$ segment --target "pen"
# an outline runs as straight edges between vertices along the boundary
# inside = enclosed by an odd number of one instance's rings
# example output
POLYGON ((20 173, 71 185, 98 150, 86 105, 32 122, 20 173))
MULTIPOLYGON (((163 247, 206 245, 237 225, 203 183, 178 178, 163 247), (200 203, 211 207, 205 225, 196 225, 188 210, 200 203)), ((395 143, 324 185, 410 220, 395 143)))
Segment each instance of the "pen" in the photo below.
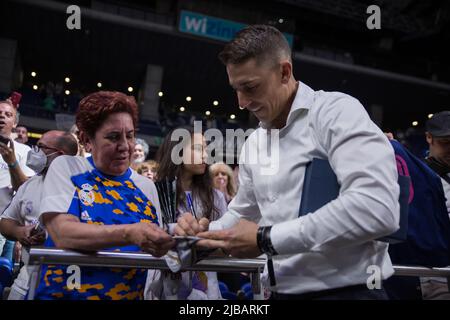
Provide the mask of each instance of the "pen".
POLYGON ((187 193, 187 199, 188 205, 190 208, 195 219, 197 219, 192 199, 191 194, 187 193))

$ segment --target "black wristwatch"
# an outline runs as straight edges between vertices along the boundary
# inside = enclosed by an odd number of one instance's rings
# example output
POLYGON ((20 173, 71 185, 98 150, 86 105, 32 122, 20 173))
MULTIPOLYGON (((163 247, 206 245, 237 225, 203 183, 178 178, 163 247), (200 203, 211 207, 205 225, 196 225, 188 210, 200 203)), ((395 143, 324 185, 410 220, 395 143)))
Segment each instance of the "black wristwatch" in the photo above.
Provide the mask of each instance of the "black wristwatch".
POLYGON ((257 243, 258 247, 262 253, 263 253, 270 256, 276 255, 278 254, 274 248, 271 241, 270 234, 270 233, 272 226, 262 226, 258 228, 257 235, 257 243))

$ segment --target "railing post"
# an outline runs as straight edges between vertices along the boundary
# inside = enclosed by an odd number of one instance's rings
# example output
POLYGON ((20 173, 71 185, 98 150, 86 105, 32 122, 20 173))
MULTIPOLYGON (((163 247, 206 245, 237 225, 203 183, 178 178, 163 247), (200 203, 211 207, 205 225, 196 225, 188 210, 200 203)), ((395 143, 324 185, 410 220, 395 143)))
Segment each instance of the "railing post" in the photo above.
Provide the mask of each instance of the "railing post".
POLYGON ((255 272, 250 273, 250 278, 253 294, 253 300, 264 300, 264 293, 261 286, 260 273, 260 269, 259 269, 255 272))
POLYGON ((38 268, 33 268, 33 271, 30 276, 29 289, 28 295, 27 296, 27 300, 34 300, 35 295, 39 285, 40 276, 41 274, 42 265, 40 262, 36 267, 38 268))

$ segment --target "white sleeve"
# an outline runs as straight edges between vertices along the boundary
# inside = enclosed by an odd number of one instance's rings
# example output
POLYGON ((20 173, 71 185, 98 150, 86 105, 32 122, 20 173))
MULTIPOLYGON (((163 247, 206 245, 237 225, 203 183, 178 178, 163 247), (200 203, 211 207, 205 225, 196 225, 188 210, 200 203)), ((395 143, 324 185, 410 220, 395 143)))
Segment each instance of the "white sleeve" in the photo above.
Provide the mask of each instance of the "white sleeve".
POLYGON ((135 173, 136 175, 135 179, 133 179, 135 183, 138 187, 152 203, 156 210, 158 219, 159 226, 161 227, 163 226, 162 215, 159 199, 156 187, 153 181, 147 178, 142 177, 135 173))
POLYGON ((61 156, 53 160, 46 174, 44 181, 41 205, 40 208, 40 215, 48 212, 57 213, 67 213, 75 194, 76 189, 71 180, 71 169, 68 162, 68 156, 61 156))
MULTIPOLYGON (((241 158, 239 172, 239 188, 237 194, 229 204, 228 207, 228 211, 218 220, 210 223, 209 230, 217 230, 230 228, 238 222, 240 218, 243 218, 257 223, 261 218, 261 214, 255 196, 253 183, 251 178, 250 165, 243 163, 243 150, 240 156, 241 158)), ((245 143, 251 143, 248 139, 245 143)), ((246 149, 244 144, 242 150, 246 149)))
POLYGON ((18 162, 21 169, 25 176, 30 177, 35 175, 36 173, 26 165, 26 161, 27 159, 28 153, 31 149, 31 148, 25 145, 23 146, 25 146, 19 157, 18 162))
POLYGON ((26 182, 20 186, 15 195, 8 206, 4 211, 0 217, 1 218, 14 220, 18 222, 23 225, 25 225, 25 221, 23 219, 20 214, 22 200, 27 182, 26 182))
POLYGON ((341 247, 360 244, 395 232, 399 227, 399 189, 394 151, 384 134, 370 119, 363 107, 356 99, 347 96, 341 97, 324 106, 310 118, 321 145, 327 154, 330 164, 337 176, 338 181, 341 187, 339 197, 311 214, 306 215, 293 221, 288 221, 274 225, 271 231, 271 240, 276 251, 281 254, 291 254, 312 251, 319 251, 334 250, 341 247))

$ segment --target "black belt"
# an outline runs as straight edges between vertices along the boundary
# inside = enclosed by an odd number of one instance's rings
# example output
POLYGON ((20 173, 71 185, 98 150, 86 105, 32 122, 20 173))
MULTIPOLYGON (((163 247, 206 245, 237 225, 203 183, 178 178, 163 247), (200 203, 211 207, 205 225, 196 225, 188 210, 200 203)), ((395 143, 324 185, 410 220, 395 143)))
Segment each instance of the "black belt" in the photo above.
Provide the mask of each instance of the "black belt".
POLYGON ((314 292, 310 292, 299 294, 287 294, 275 292, 271 292, 271 299, 278 300, 309 300, 328 296, 329 295, 361 290, 369 290, 366 284, 362 285, 357 285, 349 286, 338 288, 330 289, 314 292))

